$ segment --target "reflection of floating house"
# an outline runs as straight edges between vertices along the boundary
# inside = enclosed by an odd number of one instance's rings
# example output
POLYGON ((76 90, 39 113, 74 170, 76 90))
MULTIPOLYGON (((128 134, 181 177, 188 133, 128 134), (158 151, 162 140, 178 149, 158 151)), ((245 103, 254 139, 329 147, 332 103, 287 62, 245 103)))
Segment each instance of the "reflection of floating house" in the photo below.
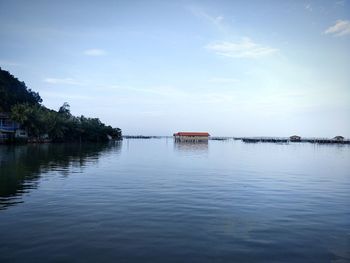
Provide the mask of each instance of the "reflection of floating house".
POLYGON ((21 138, 26 139, 28 136, 26 130, 22 129, 18 123, 10 119, 9 115, 5 113, 0 113, 0 142, 5 142, 14 138, 21 138))
POLYGON ((290 139, 289 137, 290 141, 295 142, 300 142, 301 141, 301 137, 297 135, 292 135, 294 136, 290 136, 290 139))
POLYGON ((343 142, 344 141, 344 137, 342 136, 336 136, 332 139, 338 142, 343 142))
POLYGON ((174 146, 174 150, 181 153, 186 153, 199 155, 206 154, 208 151, 208 140, 204 140, 206 141, 198 141, 200 142, 192 141, 175 141, 174 146))
POLYGON ((195 142, 199 142, 208 141, 210 134, 206 132, 178 132, 173 135, 175 139, 175 141, 186 142, 184 141, 195 142))

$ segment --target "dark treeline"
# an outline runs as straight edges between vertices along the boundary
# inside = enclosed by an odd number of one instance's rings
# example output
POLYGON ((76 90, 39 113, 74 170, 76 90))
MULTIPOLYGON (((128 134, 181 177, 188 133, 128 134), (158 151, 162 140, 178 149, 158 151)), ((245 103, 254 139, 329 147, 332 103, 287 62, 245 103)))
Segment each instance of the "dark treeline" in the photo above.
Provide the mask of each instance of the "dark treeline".
POLYGON ((73 116, 70 112, 70 108, 68 103, 64 103, 57 111, 49 109, 41 104, 42 100, 39 94, 27 88, 24 82, 20 81, 8 72, 0 69, 0 112, 9 113, 12 120, 17 122, 28 131, 29 138, 33 140, 39 140, 45 138, 55 142, 72 141, 106 141, 109 139, 122 139, 121 129, 108 126, 103 123, 97 118, 88 118, 84 116, 73 116))

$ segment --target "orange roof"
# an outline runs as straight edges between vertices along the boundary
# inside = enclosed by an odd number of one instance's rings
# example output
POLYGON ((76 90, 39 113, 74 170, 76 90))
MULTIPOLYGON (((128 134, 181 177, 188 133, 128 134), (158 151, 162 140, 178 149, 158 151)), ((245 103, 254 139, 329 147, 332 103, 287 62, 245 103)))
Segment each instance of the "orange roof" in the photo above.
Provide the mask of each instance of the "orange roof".
POLYGON ((175 133, 174 136, 191 136, 206 137, 210 136, 210 134, 206 132, 177 132, 179 133, 175 133))

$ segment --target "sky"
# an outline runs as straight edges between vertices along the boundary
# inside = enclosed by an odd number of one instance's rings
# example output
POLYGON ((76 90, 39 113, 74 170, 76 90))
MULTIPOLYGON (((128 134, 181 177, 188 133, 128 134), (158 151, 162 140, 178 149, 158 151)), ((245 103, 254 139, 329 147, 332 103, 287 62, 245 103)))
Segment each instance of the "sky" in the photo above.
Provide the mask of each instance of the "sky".
POLYGON ((57 109, 65 102, 69 102, 72 114, 99 118, 107 124, 121 128, 124 135, 170 135, 178 131, 207 131, 213 136, 289 136, 295 134, 307 137, 333 137, 339 134, 350 138, 350 0, 325 1, 177 1, 36 1, 0 0, 0 67, 9 71, 32 89, 39 92, 46 107, 57 109))

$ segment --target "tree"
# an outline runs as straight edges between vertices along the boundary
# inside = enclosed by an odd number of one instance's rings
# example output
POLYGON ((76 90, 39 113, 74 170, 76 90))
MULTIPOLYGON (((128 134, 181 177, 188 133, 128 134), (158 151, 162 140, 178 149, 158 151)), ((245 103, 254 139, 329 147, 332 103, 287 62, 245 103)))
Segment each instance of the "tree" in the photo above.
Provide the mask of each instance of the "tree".
POLYGON ((64 103, 59 109, 58 113, 61 114, 62 114, 67 117, 71 117, 70 109, 70 105, 66 102, 64 102, 64 103))
POLYGON ((26 87, 25 83, 20 81, 12 75, 7 71, 0 69, 0 111, 10 112, 12 106, 16 104, 21 104, 26 103, 31 105, 35 105, 40 104, 42 100, 39 94, 26 87))
POLYGON ((45 121, 45 114, 47 109, 40 105, 31 105, 27 103, 23 104, 18 104, 12 107, 11 112, 11 118, 20 124, 24 127, 28 129, 29 136, 39 137, 47 132, 47 124, 45 121))

